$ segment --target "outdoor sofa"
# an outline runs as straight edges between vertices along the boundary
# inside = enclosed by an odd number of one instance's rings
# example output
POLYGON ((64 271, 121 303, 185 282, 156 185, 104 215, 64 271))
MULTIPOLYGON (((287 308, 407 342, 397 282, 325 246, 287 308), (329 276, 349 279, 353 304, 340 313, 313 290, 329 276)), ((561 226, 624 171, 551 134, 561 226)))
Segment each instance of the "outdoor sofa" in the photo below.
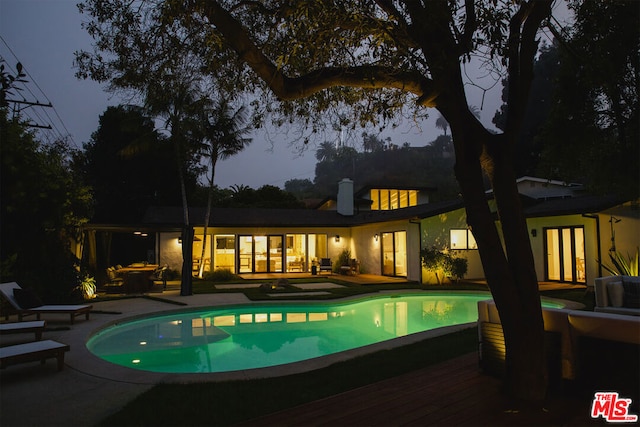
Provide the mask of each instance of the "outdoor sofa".
MULTIPOLYGON (((554 362, 559 375, 564 379, 573 380, 578 377, 592 375, 599 370, 606 376, 609 368, 628 368, 627 374, 632 376, 639 368, 635 355, 640 345, 640 317, 610 313, 543 307, 542 312, 545 332, 549 341, 554 341, 547 353, 553 354, 554 362), (620 366, 605 366, 603 350, 608 345, 621 350, 612 356, 620 366), (587 351, 591 352, 593 348, 601 354, 595 356, 600 359, 601 366, 588 366, 584 357, 587 351)), ((478 322, 480 367, 494 373, 504 368, 504 339, 499 315, 493 300, 478 301, 478 322)))
POLYGON ((593 311, 600 312, 640 316, 640 277, 636 276, 632 276, 616 275, 596 278, 594 288, 596 305, 593 311))

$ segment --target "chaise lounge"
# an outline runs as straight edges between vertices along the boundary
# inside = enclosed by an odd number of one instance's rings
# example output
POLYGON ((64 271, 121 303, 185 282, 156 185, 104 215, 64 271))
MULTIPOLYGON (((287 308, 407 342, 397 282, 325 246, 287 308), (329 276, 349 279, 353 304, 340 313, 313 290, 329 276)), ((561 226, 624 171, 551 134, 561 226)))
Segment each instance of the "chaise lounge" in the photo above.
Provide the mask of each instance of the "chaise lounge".
POLYGON ((50 340, 38 341, 4 347, 0 347, 0 369, 4 369, 8 365, 23 363, 40 360, 44 365, 46 359, 54 357, 57 359, 57 368, 60 372, 64 366, 64 353, 70 350, 69 345, 50 340))
MULTIPOLYGON (((42 314, 68 314, 70 317, 70 323, 73 324, 75 317, 83 315, 89 320, 92 305, 43 305, 42 302, 31 296, 27 296, 29 292, 24 290, 15 282, 0 283, 0 293, 11 305, 18 314, 18 320, 22 321, 23 317, 34 314, 39 321, 42 314), (21 303, 17 300, 22 299, 21 303)), ((5 319, 8 319, 8 313, 5 313, 5 319)))
POLYGON ((46 324, 45 320, 37 320, 37 321, 6 323, 0 324, 0 335, 14 334, 25 333, 35 333, 35 340, 38 341, 42 339, 42 335, 45 330, 46 324))

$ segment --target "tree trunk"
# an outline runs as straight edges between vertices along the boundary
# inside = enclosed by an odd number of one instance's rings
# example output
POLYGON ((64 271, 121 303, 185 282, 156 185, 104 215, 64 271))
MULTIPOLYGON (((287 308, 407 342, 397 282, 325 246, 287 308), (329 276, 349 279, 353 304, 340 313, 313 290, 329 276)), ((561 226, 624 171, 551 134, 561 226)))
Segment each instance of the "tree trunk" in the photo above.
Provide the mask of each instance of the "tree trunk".
POLYGON ((546 395, 547 377, 544 350, 544 333, 537 281, 527 228, 518 193, 512 163, 504 160, 509 157, 508 142, 498 135, 491 135, 471 117, 464 117, 468 112, 459 114, 463 126, 455 126, 449 119, 456 152, 455 173, 464 197, 468 223, 475 237, 487 280, 501 318, 507 350, 505 383, 507 392, 516 400, 541 402, 546 395), (483 171, 488 175, 492 183, 504 244, 496 227, 495 218, 489 207, 483 184, 483 171))
POLYGON ((183 208, 183 218, 182 243, 182 248, 183 262, 181 278, 181 287, 180 296, 187 296, 192 295, 192 277, 193 247, 193 230, 190 224, 188 201, 186 191, 185 179, 178 141, 174 139, 174 145, 176 153, 176 157, 178 164, 178 171, 180 183, 183 208))
POLYGON ((192 270, 193 250, 193 240, 194 232, 193 228, 188 225, 184 225, 182 232, 182 248, 183 262, 181 278, 181 289, 180 296, 188 296, 193 294, 192 289, 192 280, 193 274, 192 270))
POLYGON ((204 257, 206 252, 206 248, 208 225, 210 218, 212 206, 215 173, 215 169, 217 161, 217 152, 215 153, 213 152, 217 150, 212 150, 211 157, 211 178, 209 182, 208 196, 207 201, 207 206, 205 215, 203 237, 202 248, 200 260, 199 271, 199 277, 202 278, 204 270, 204 257))

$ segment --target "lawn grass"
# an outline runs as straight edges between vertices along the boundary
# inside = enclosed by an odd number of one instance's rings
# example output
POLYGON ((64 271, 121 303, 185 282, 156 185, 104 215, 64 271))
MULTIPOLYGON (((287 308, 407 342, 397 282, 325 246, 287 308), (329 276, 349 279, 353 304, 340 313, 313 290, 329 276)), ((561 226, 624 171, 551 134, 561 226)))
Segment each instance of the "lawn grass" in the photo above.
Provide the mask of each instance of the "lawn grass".
POLYGON ((325 368, 305 373, 275 378, 245 381, 232 381, 216 383, 176 384, 160 384, 139 396, 118 412, 103 421, 100 426, 135 426, 206 425, 225 426, 315 400, 418 369, 475 351, 477 347, 477 329, 471 328, 462 331, 426 340, 391 350, 385 350, 334 364, 325 368))

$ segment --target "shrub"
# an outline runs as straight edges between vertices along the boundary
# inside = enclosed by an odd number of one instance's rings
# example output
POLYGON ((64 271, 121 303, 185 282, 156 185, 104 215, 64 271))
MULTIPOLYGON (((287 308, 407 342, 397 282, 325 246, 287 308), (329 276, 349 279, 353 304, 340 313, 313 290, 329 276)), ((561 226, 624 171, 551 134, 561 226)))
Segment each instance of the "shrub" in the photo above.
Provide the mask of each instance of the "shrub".
POLYGON ((348 266, 350 265, 351 255, 350 250, 346 249, 344 249, 340 254, 337 260, 333 265, 333 271, 336 273, 340 273, 342 272, 341 267, 344 266, 348 266))
POLYGON ((238 279, 238 276, 234 274, 231 270, 227 269, 217 269, 213 271, 205 272, 202 278, 207 281, 218 282, 226 282, 236 280, 238 279))
POLYGON ((611 267, 599 261, 601 266, 614 275, 639 276, 639 257, 640 250, 637 248, 634 256, 628 254, 626 259, 620 252, 609 252, 610 260, 614 267, 611 267))
POLYGON ((434 247, 423 249, 421 252, 422 263, 425 269, 434 273, 438 284, 441 284, 444 277, 441 279, 438 273, 442 272, 444 276, 450 277, 456 280, 462 279, 466 273, 468 268, 468 260, 464 258, 455 256, 449 252, 440 251, 434 247))

